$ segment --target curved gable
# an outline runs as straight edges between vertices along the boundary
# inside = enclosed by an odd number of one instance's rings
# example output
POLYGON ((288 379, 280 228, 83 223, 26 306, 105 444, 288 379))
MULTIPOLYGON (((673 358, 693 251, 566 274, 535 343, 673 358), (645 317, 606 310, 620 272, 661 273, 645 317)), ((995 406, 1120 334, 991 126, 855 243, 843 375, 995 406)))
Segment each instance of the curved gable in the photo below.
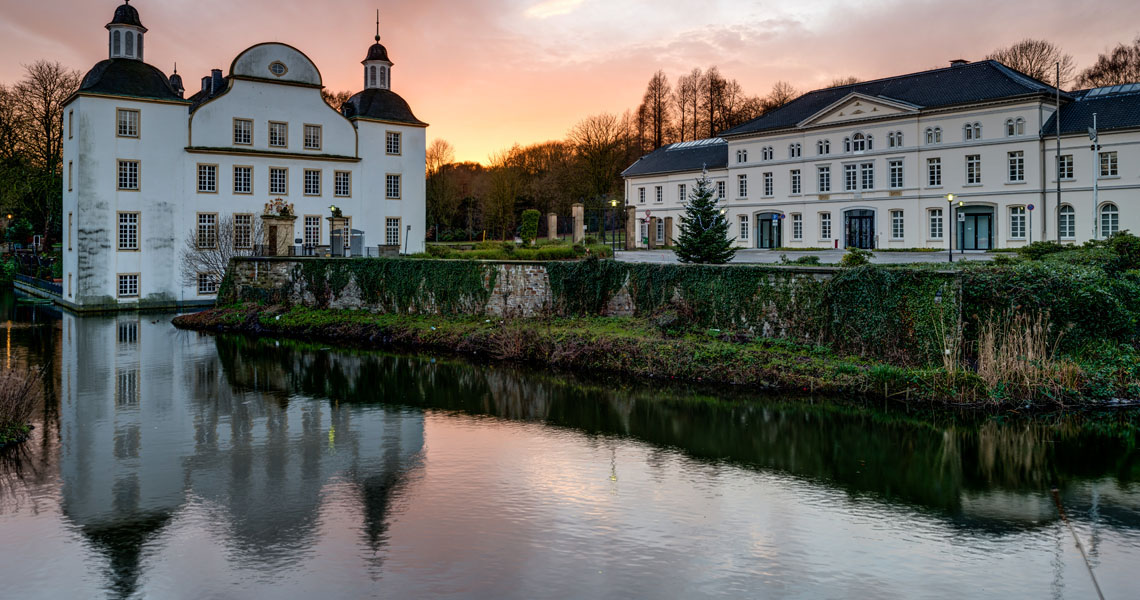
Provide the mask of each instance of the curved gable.
POLYGON ((322 86, 322 78, 315 64, 301 51, 288 45, 279 43, 262 43, 249 48, 238 55, 231 66, 230 74, 234 76, 317 86, 322 86), (278 63, 285 68, 275 70, 271 67, 278 63))

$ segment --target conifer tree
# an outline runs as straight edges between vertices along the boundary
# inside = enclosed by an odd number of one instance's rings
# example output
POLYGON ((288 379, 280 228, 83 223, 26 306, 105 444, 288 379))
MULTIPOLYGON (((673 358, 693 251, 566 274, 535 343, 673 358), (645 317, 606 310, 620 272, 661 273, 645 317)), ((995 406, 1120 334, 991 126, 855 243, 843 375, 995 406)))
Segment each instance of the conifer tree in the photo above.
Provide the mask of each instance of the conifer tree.
POLYGON ((729 237, 729 224, 717 202, 706 170, 698 180, 685 205, 685 212, 680 221, 680 234, 674 246, 674 251, 679 261, 685 263, 722 264, 729 262, 735 256, 734 239, 729 237))

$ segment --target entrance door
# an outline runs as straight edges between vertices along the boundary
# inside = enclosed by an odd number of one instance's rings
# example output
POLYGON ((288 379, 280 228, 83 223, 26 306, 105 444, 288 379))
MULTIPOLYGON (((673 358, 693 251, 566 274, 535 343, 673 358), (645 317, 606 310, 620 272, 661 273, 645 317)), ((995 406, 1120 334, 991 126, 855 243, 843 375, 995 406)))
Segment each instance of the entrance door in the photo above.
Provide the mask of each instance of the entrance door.
POLYGON ((993 213, 981 213, 979 214, 964 214, 964 221, 960 222, 961 230, 959 237, 959 247, 965 250, 988 250, 993 248, 993 213))
POLYGON ((269 228, 269 244, 268 256, 277 256, 278 254, 277 248, 278 244, 278 225, 271 225, 269 228))
POLYGON ((874 249, 875 233, 874 212, 869 210, 853 210, 845 213, 845 248, 874 249))
POLYGON ((772 249, 780 247, 782 243, 781 228, 781 222, 778 213, 762 213, 758 216, 757 229, 757 248, 764 249, 772 249))

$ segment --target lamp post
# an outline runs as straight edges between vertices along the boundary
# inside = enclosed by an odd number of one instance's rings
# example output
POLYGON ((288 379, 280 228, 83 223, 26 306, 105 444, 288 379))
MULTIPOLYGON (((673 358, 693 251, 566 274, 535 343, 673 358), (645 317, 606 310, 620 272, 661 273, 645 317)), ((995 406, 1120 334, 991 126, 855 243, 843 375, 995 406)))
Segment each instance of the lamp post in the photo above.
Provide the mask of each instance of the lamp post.
POLYGON ((945 196, 948 203, 947 220, 951 220, 951 230, 950 235, 947 236, 948 240, 948 254, 949 262, 953 263, 953 255, 952 250, 953 240, 956 235, 956 229, 953 212, 953 203, 956 197, 953 193, 950 193, 945 196))
POLYGON ((611 247, 615 257, 616 257, 617 243, 617 206, 618 202, 616 198, 611 198, 610 204, 613 214, 614 225, 615 225, 613 234, 611 237, 611 247))

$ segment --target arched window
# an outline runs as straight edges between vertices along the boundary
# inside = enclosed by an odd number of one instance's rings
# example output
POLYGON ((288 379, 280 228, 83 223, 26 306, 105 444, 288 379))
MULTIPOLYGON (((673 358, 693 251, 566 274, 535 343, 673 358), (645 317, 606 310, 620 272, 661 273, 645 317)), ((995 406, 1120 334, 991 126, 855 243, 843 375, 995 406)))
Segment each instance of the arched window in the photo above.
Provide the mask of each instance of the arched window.
POLYGON ((940 127, 935 127, 933 131, 934 137, 934 143, 942 143, 942 131, 940 127))
POLYGON ((1016 135, 1020 136, 1025 134, 1025 121, 1021 118, 1017 118, 1015 123, 1016 125, 1016 135))
POLYGON ((851 141, 851 137, 847 137, 845 138, 844 139, 844 152, 849 153, 852 151, 851 141))
POLYGON ((867 141, 865 136, 861 133, 855 133, 851 139, 851 152, 862 152, 866 150, 867 146, 867 141))
POLYGON ((928 127, 925 131, 926 144, 933 144, 934 142, 933 129, 928 127))
POLYGON ((386 89, 389 87, 388 76, 388 68, 381 66, 380 69, 380 87, 386 89))
POLYGON ((371 66, 369 69, 369 87, 375 87, 377 84, 377 75, 375 66, 371 66))
POLYGON ((1008 119, 1006 122, 1006 133, 1007 137, 1011 137, 1016 135, 1015 125, 1015 121, 1012 119, 1008 119))
POLYGON ((143 34, 140 33, 136 34, 137 40, 137 57, 139 60, 143 60, 143 34))
POLYGON ((134 35, 132 31, 127 31, 125 35, 125 55, 129 57, 134 57, 134 35))
POLYGON ((116 57, 121 55, 121 33, 118 29, 112 32, 112 57, 116 57))
POLYGON ((818 140, 817 143, 817 154, 821 155, 825 155, 830 153, 830 145, 829 140, 818 140))
POLYGON ((901 131, 897 131, 895 134, 896 143, 896 147, 902 147, 903 145, 903 134, 901 131))
POLYGON ((981 134, 982 130, 981 127, 981 123, 976 122, 972 125, 973 135, 973 139, 978 140, 976 139, 981 139, 982 135, 981 134))
POLYGON ((1061 240, 1071 240, 1075 239, 1075 212, 1072 206, 1068 205, 1063 205, 1060 209, 1058 223, 1058 233, 1061 240))
POLYGON ((1107 238, 1119 232, 1119 212, 1116 205, 1111 203, 1107 203, 1102 206, 1100 211, 1101 229, 1101 236, 1107 238))
POLYGON ((873 136, 871 135, 867 135, 866 140, 866 144, 867 150, 873 150, 873 136))

